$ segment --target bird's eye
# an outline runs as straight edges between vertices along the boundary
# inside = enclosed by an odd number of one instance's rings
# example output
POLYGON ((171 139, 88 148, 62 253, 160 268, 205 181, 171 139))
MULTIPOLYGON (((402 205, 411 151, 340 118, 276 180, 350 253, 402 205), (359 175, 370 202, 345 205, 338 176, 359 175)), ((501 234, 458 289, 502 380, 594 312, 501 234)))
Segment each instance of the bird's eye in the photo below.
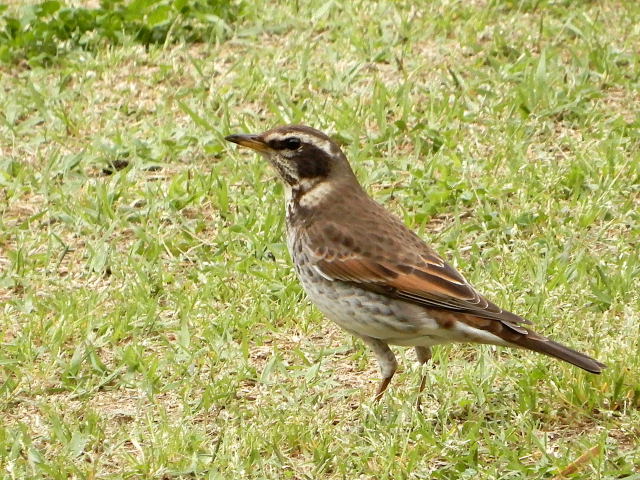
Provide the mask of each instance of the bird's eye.
POLYGON ((283 141, 283 144, 286 149, 293 150, 297 150, 301 145, 301 141, 299 138, 295 137, 289 137, 283 141))

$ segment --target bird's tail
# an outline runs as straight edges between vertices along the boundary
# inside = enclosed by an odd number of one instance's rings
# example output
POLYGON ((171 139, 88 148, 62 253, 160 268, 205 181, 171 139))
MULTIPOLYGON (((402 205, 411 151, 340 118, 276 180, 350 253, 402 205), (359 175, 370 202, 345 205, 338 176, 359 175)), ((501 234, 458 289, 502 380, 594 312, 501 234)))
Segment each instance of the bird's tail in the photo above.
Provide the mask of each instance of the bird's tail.
POLYGON ((530 332, 526 335, 521 335, 516 339, 509 339, 517 346, 560 359, 592 373, 598 374, 602 372, 606 365, 585 354, 579 352, 559 343, 537 334, 530 332))

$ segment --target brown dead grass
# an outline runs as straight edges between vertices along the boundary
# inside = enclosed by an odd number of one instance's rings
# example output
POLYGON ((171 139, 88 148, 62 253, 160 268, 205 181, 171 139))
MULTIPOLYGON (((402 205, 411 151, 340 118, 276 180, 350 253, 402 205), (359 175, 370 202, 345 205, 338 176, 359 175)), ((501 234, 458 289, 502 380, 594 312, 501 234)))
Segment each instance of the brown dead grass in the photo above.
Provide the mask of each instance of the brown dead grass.
POLYGON ((640 105, 640 92, 637 90, 630 90, 619 87, 613 87, 606 90, 604 96, 598 102, 602 109, 618 116, 628 123, 636 122, 640 120, 640 111, 637 106, 640 105))

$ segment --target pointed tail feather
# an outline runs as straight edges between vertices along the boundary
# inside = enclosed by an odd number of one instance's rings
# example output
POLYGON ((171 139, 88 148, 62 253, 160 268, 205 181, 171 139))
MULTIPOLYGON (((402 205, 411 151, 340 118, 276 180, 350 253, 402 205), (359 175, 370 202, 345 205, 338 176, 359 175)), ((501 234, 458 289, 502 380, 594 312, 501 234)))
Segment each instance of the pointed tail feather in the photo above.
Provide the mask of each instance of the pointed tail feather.
POLYGON ((531 331, 529 335, 524 335, 512 342, 520 347, 535 351, 567 362, 592 373, 598 374, 602 372, 606 365, 586 355, 561 344, 536 334, 531 331))
POLYGON ((470 314, 448 312, 440 310, 430 309, 428 314, 446 328, 448 324, 452 324, 475 342, 499 345, 509 345, 530 350, 556 358, 572 364, 589 372, 598 374, 602 372, 606 365, 584 354, 545 337, 521 325, 515 325, 511 319, 504 321, 497 321, 470 314), (487 337, 484 332, 490 333, 492 335, 487 337))

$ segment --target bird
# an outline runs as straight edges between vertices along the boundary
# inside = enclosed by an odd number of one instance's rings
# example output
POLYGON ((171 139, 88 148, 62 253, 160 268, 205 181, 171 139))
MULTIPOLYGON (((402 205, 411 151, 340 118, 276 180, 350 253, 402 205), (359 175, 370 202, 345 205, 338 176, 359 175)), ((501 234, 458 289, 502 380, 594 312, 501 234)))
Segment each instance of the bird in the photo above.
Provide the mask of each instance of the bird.
MULTIPOLYGON (((472 343, 514 347, 530 350, 562 360, 594 374, 601 373, 606 364, 532 331, 529 320, 499 307, 479 293, 466 279, 398 218, 369 196, 359 182, 341 148, 325 133, 306 125, 284 125, 256 134, 231 134, 224 139, 262 154, 275 170, 285 189, 286 241, 296 273, 308 297, 325 316, 346 331, 359 338, 371 349, 377 360, 381 376, 373 400, 380 401, 399 364, 390 346, 414 347, 419 364, 427 364, 432 356, 431 346, 453 343, 472 343)), ((426 380, 423 369, 418 392, 423 392, 426 380)))

